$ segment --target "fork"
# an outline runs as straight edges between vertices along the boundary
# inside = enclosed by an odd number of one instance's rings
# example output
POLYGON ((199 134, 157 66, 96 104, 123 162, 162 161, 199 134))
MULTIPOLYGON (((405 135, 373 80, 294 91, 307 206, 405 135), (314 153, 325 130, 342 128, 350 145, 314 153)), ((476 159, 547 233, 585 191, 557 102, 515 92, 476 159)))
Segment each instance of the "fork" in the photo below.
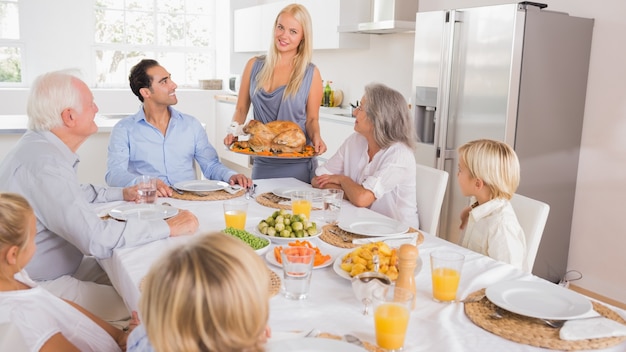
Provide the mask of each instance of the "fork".
POLYGON ((333 229, 328 229, 329 232, 339 237, 345 242, 351 242, 351 241, 346 234, 342 234, 338 232, 333 229))
POLYGON ((256 184, 252 184, 246 191, 245 196, 248 200, 252 198, 255 194, 255 192, 256 184))
POLYGON ((320 331, 314 328, 313 329, 308 332, 308 333, 303 336, 306 337, 311 337, 315 338, 315 337, 319 336, 320 332, 320 331))

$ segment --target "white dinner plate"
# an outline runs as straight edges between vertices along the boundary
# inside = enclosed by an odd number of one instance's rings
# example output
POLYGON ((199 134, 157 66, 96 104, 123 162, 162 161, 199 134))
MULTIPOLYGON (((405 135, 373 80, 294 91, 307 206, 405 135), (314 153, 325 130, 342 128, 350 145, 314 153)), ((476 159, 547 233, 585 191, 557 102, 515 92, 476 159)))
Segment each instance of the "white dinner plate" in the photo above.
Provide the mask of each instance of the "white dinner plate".
POLYGON ((222 190, 228 187, 228 185, 226 182, 213 180, 194 180, 190 181, 186 181, 175 183, 174 187, 181 190, 191 192, 210 192, 222 190))
POLYGON ((313 192, 313 198, 320 198, 321 200, 322 195, 322 191, 318 189, 301 187, 280 187, 282 188, 277 188, 272 191, 273 194, 277 196, 289 199, 291 199, 291 194, 297 191, 306 191, 313 192))
POLYGON ((144 220, 165 219, 169 218, 178 214, 178 209, 170 206, 155 204, 129 204, 116 207, 109 211, 109 216, 116 219, 125 221, 129 219, 140 219, 144 220))
POLYGON ((356 234, 366 236, 386 236, 397 235, 405 233, 409 230, 409 226, 405 225, 394 219, 384 219, 358 218, 348 221, 343 221, 338 224, 338 227, 345 231, 356 234))
MULTIPOLYGON (((282 267, 282 263, 280 263, 276 260, 273 249, 272 251, 267 252, 265 256, 268 262, 273 265, 280 267, 282 267)), ((318 269, 326 267, 332 264, 335 257, 329 254, 327 255, 330 255, 330 259, 320 265, 314 266, 314 269, 318 269)), ((322 252, 322 254, 326 255, 328 254, 326 254, 322 252)))
POLYGON ((324 338, 303 338, 283 339, 274 341, 270 338, 265 347, 265 352, 290 352, 294 351, 305 352, 324 352, 331 351, 354 352, 362 352, 366 350, 354 344, 339 340, 324 338))
POLYGON ((254 229, 247 229, 247 231, 251 232, 256 235, 260 237, 268 239, 272 242, 277 243, 286 243, 298 240, 307 240, 318 237, 322 234, 322 230, 319 224, 317 228, 318 229, 317 233, 311 236, 301 237, 291 237, 287 238, 274 236, 271 236, 263 234, 258 230, 257 226, 254 227, 254 229))
POLYGON ((586 314, 593 309, 590 300, 583 296, 558 285, 546 282, 516 281, 505 281, 497 283, 486 288, 486 295, 489 300, 496 305, 504 309, 521 315, 543 319, 564 320, 572 319, 586 314))
MULTIPOLYGON (((345 271, 341 268, 342 258, 347 254, 351 252, 352 251, 347 251, 338 255, 333 264, 333 268, 336 273, 341 277, 348 280, 352 280, 352 278, 349 273, 345 271)), ((419 272, 420 272, 423 265, 423 263, 421 257, 418 257, 415 272, 415 276, 417 276, 419 272)))

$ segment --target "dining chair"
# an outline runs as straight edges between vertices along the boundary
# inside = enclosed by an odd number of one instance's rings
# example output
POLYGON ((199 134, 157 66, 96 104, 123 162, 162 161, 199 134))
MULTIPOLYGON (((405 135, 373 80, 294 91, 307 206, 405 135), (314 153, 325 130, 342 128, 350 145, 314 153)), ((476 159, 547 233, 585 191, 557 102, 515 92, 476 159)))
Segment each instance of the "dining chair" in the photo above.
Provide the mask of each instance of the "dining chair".
POLYGON ((527 251, 527 258, 525 271, 531 273, 533 268, 536 257, 550 209, 549 204, 515 193, 510 201, 519 222, 524 232, 526 241, 527 251))
POLYGON ((436 235, 443 202, 448 182, 449 175, 446 171, 418 164, 416 166, 416 195, 419 223, 419 228, 428 234, 436 235))

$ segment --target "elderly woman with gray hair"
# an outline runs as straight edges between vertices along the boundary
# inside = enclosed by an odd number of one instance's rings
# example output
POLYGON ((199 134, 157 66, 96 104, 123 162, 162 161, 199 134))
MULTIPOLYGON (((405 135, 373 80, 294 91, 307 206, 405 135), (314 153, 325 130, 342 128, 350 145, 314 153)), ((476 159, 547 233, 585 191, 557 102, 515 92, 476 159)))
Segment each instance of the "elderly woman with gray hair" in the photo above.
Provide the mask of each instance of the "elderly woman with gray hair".
POLYGON ((344 197, 357 207, 366 207, 418 229, 419 224, 416 202, 416 173, 414 151, 414 128, 410 115, 407 102, 399 92, 382 84, 373 83, 366 86, 360 105, 355 111, 355 133, 347 138, 336 153, 325 164, 318 167, 312 185, 318 188, 336 188, 344 190, 344 197))

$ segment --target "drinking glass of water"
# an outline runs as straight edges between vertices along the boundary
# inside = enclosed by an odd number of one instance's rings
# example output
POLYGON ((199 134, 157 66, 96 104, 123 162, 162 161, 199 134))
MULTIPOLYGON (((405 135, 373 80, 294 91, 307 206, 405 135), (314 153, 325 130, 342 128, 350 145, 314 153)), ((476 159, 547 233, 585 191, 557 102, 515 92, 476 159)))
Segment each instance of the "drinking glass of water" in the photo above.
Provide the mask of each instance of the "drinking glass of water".
POLYGON ((139 203, 153 204, 156 200, 157 186, 157 178, 152 176, 144 175, 139 176, 135 179, 135 183, 138 187, 137 190, 139 198, 139 203))
POLYGON ((344 193, 343 190, 337 189, 324 189, 322 197, 323 197, 323 201, 324 221, 329 224, 333 224, 337 223, 339 217, 344 193))
POLYGON ((306 247, 294 247, 290 246, 281 250, 281 255, 283 271, 283 281, 284 289, 283 293, 286 298, 298 300, 306 299, 309 293, 310 284, 314 260, 315 252, 312 248, 306 247))

